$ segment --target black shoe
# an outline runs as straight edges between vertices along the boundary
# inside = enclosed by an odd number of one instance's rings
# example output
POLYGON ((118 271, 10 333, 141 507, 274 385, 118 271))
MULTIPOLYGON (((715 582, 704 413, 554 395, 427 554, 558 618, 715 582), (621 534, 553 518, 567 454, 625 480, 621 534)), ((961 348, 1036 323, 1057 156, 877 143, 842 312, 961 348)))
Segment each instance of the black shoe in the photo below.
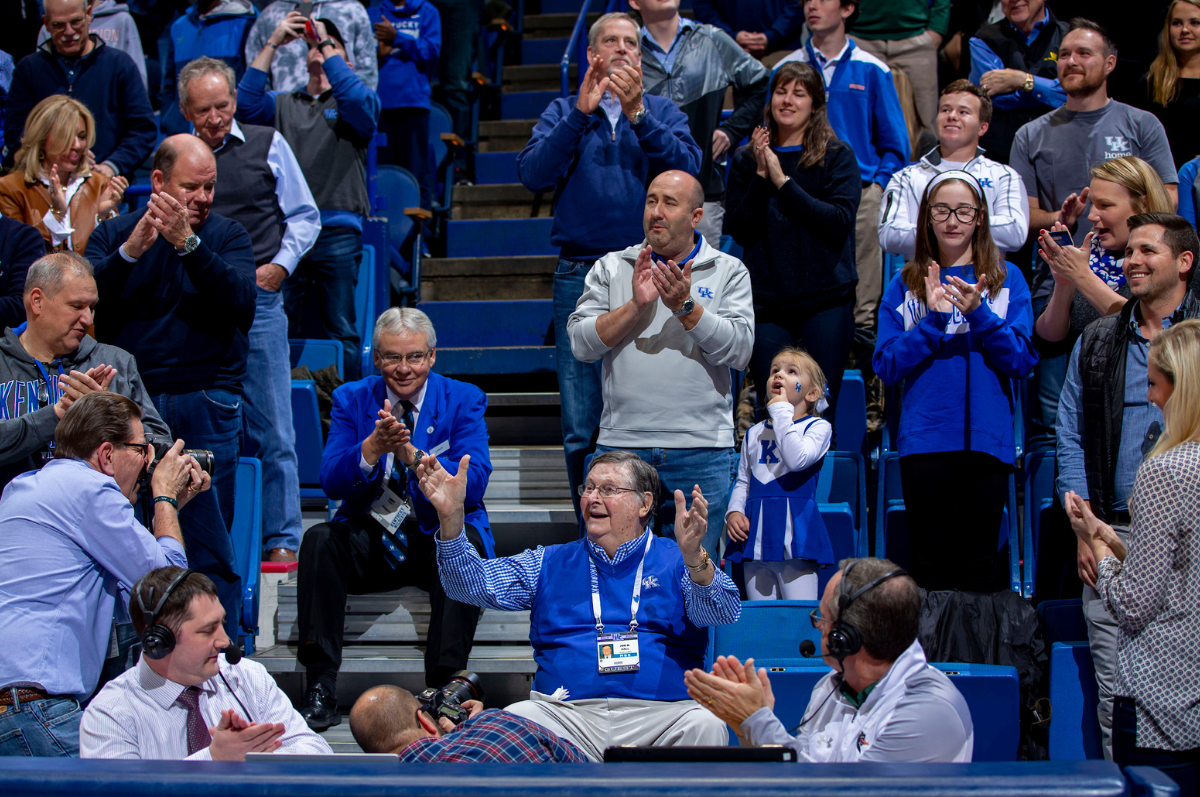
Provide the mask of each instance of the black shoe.
POLYGON ((316 684, 308 691, 300 708, 299 712, 310 728, 315 731, 321 731, 341 723, 341 717, 337 710, 337 704, 336 695, 331 694, 327 688, 320 684, 316 684))

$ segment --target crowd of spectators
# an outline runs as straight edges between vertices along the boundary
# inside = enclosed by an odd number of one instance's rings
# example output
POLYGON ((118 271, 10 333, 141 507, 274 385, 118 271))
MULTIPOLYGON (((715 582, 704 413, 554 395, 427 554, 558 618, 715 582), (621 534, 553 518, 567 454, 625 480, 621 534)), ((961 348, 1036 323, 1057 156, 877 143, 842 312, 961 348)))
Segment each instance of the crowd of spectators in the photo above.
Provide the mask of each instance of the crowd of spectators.
POLYGON ((414 172, 425 208, 434 204, 429 134, 431 97, 445 99, 457 133, 467 137, 480 0, 201 1, 175 14, 103 0, 43 0, 40 28, 0 57, 6 173, 0 186, 0 608, 0 628, 17 641, 0 658, 0 754, 239 759, 249 752, 330 752, 316 732, 335 724, 346 596, 416 585, 431 594, 424 679, 435 688, 467 665, 481 608, 529 611, 536 672, 530 699, 447 726, 394 686, 368 691, 349 716, 360 745, 413 760, 601 760, 607 744, 723 744, 728 722, 745 744, 791 744, 805 760, 970 760, 974 729, 961 695, 928 665, 916 637, 917 589, 995 592, 1007 582, 1001 524, 1017 462, 1013 417, 1026 413, 1029 449, 1057 453, 1056 505, 1074 529, 1106 758, 1164 765, 1194 794, 1200 729, 1194 701, 1161 697, 1172 660, 1152 661, 1157 646, 1186 640, 1198 612, 1171 560, 1193 558, 1196 418, 1196 209, 1200 204, 1200 4, 1173 0, 1111 33, 1064 0, 1005 0, 971 14, 944 1, 760 0, 749 2, 634 0, 590 25, 577 93, 551 101, 515 162, 523 186, 554 195, 554 328, 564 453, 581 540, 498 559, 483 497, 491 471, 483 391, 435 372, 437 332, 421 310, 393 307, 374 321, 374 375, 363 375, 353 296, 368 204, 368 153, 414 172), (837 401, 848 364, 903 401, 894 439, 912 546, 908 573, 883 559, 837 563, 813 496, 823 456, 837 444, 837 401), (230 538, 236 459, 252 452, 263 462, 265 559, 299 565, 299 659, 308 687, 298 712, 261 667, 233 650, 243 591, 230 538), (818 569, 837 565, 813 619, 834 672, 814 689, 808 727, 792 740, 774 716, 767 674, 724 656, 702 670, 708 627, 738 620, 739 597, 817 599, 818 569), (339 339, 347 384, 336 390, 320 479, 339 512, 303 535, 289 391, 289 336, 339 339), (734 413, 742 371, 754 390, 756 423, 740 442, 734 413), (100 670, 138 638, 143 658, 113 679, 100 670), (150 198, 141 210, 125 199, 131 182, 148 171, 150 198), (182 453, 178 439, 214 455, 211 473, 182 453), (852 715, 870 750, 838 736, 852 715), (742 565, 738 584, 717 565, 723 554, 742 565), (1161 618, 1182 612, 1184 631, 1161 618))

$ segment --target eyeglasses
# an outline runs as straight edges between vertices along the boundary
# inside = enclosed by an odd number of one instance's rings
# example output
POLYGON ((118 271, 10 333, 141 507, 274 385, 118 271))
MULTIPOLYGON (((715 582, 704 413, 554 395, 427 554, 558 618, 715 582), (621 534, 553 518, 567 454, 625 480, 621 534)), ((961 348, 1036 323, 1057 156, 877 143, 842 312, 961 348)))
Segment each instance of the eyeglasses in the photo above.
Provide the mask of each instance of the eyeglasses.
POLYGON ((148 442, 139 443, 123 442, 119 444, 125 447, 140 449, 142 456, 145 456, 152 444, 148 442))
POLYGON ((611 498, 621 493, 629 492, 634 493, 641 492, 635 489, 621 487, 611 484, 605 484, 597 485, 590 483, 577 487, 577 493, 582 497, 592 492, 596 492, 603 498, 611 498))
POLYGON ((62 33, 68 26, 75 31, 82 31, 87 25, 87 17, 85 16, 70 20, 66 22, 54 22, 47 26, 50 33, 62 33))
POLYGON ((404 361, 413 366, 421 364, 429 355, 431 351, 424 351, 422 352, 413 352, 406 354, 396 354, 390 353, 384 354, 380 354, 380 361, 385 365, 397 365, 404 361))
POLYGON ((829 620, 821 616, 819 608, 818 608, 811 611, 809 615, 812 627, 819 630, 821 628, 821 624, 830 622, 829 620))
POLYGON ((966 224, 974 221, 978 215, 979 208, 971 206, 964 206, 952 209, 947 205, 943 204, 931 205, 930 212, 933 220, 939 222, 945 222, 953 212, 959 222, 966 224))

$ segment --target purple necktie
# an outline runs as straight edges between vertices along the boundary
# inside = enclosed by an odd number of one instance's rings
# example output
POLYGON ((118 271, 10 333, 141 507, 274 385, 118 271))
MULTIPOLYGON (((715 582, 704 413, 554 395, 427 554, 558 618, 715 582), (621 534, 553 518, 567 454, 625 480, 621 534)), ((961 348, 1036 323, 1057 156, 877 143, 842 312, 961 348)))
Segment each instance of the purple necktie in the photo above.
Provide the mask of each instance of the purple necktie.
POLYGON ((187 730, 188 752, 189 756, 210 746, 212 738, 207 725, 199 709, 200 689, 194 685, 185 689, 176 700, 187 709, 187 730))

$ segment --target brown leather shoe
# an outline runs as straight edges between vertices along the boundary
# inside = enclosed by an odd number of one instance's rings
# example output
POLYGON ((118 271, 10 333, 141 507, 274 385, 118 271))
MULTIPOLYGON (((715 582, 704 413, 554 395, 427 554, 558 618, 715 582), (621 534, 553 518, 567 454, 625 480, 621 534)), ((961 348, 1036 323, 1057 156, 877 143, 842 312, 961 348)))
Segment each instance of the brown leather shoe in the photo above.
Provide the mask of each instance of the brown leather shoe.
POLYGON ((267 551, 266 561, 271 562, 277 562, 288 563, 297 561, 297 552, 286 548, 275 548, 267 551))

